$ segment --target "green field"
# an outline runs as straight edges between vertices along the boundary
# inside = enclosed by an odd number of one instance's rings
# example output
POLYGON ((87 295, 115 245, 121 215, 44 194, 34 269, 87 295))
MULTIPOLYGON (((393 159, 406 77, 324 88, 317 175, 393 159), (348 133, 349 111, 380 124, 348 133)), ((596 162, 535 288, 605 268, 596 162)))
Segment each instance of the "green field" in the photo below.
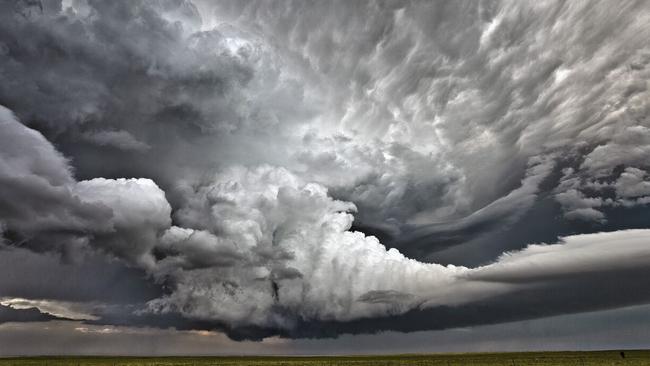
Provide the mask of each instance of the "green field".
POLYGON ((352 365, 359 366, 391 366, 406 365, 415 366, 488 365, 492 366, 501 365, 511 366, 526 365, 576 365, 580 366, 601 365, 650 365, 650 351, 625 351, 625 358, 622 358, 618 351, 599 351, 597 352, 555 352, 456 354, 367 356, 307 357, 166 357, 148 358, 126 357, 40 357, 0 358, 0 366, 167 366, 206 366, 210 365, 253 366, 297 366, 301 365, 322 366, 352 365))

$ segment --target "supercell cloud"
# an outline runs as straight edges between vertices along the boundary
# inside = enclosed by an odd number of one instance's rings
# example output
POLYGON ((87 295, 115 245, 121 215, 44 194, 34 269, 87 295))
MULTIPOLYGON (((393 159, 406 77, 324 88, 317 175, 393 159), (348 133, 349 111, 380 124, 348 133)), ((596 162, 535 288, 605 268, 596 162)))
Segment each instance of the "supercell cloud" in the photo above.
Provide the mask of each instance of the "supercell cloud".
POLYGON ((409 331, 464 327, 650 303, 650 292, 644 281, 650 273, 650 25, 650 3, 642 1, 604 2, 438 1, 195 1, 173 0, 114 2, 88 0, 23 1, 0 3, 0 251, 0 322, 75 319, 92 324, 222 331, 234 339, 325 337, 390 330, 409 331))

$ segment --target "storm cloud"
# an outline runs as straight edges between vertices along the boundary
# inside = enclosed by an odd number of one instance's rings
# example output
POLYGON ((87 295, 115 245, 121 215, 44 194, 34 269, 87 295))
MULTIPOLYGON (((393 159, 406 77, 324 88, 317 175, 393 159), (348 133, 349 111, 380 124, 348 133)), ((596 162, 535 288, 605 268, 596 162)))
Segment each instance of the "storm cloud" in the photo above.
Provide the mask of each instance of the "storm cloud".
POLYGON ((174 327, 185 330, 220 330, 235 339, 261 339, 272 336, 317 338, 391 330, 414 331, 481 325, 650 303, 650 293, 644 284, 650 265, 650 178, 648 174, 650 153, 650 5, 643 1, 624 1, 613 10, 608 2, 433 1, 150 1, 118 2, 70 0, 66 1, 12 1, 0 3, 0 263, 0 302, 3 314, 20 319, 67 319, 108 326, 174 327), (75 289, 61 284, 75 280, 75 289))

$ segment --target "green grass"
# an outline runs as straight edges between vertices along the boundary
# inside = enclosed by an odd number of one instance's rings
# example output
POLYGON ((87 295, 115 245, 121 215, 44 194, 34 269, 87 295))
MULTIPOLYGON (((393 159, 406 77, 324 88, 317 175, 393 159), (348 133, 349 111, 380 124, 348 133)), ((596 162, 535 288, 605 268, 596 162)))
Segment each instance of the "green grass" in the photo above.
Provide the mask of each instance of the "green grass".
POLYGON ((571 365, 581 366, 604 365, 650 365, 650 351, 625 351, 625 358, 621 358, 618 351, 598 351, 596 352, 551 352, 455 354, 415 355, 357 356, 311 357, 162 357, 150 358, 128 357, 34 357, 0 358, 0 366, 164 366, 205 366, 216 365, 239 366, 336 366, 340 365, 361 366, 436 366, 469 365, 482 366, 571 365))

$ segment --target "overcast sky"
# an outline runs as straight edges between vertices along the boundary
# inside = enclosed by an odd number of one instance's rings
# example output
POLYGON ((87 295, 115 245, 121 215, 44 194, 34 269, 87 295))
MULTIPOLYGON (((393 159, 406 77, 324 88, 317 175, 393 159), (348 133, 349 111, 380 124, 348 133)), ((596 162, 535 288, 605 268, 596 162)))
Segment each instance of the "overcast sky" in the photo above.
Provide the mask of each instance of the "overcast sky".
POLYGON ((649 348, 650 262, 650 2, 642 1, 510 1, 188 1, 19 0, 0 3, 0 354, 84 353, 89 354, 285 354, 625 348, 649 348))

